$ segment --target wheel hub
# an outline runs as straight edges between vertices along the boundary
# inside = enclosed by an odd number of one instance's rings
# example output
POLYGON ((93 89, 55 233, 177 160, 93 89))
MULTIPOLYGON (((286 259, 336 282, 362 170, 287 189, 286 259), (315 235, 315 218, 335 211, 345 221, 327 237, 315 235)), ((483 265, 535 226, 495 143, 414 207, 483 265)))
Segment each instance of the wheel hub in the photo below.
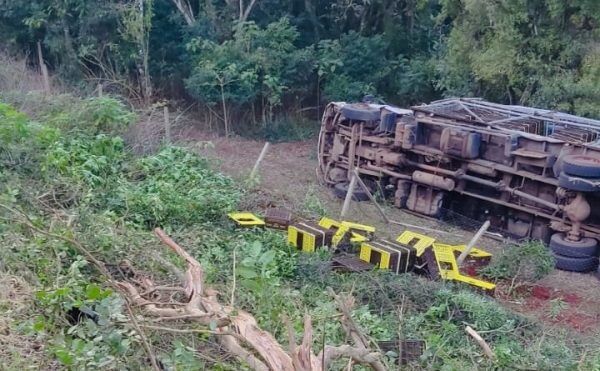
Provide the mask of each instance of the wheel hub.
POLYGON ((581 237, 581 226, 583 221, 589 216, 591 212, 591 208, 589 204, 585 198, 582 192, 578 192, 575 198, 568 204, 562 209, 566 215, 572 223, 572 227, 567 235, 567 239, 574 241, 579 241, 581 237))

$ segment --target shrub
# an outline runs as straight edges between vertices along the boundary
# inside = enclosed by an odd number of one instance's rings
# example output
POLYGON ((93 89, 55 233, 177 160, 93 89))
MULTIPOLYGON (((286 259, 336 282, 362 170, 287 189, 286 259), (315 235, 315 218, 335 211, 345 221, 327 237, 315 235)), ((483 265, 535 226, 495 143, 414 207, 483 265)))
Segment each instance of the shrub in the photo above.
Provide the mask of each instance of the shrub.
POLYGON ((89 98, 83 101, 83 108, 78 119, 82 122, 88 123, 89 127, 85 128, 95 134, 102 133, 107 133, 120 132, 133 122, 135 115, 125 107, 123 103, 113 98, 107 97, 89 98))
POLYGON ((144 357, 140 354, 139 341, 130 324, 123 324, 123 303, 121 298, 97 284, 90 282, 88 277, 84 272, 87 262, 78 256, 62 277, 64 281, 63 285, 51 289, 38 291, 36 295, 36 306, 43 314, 36 317, 31 326, 33 331, 43 338, 50 334, 48 351, 52 352, 59 362, 70 369, 85 369, 106 367, 112 369, 127 368, 135 363, 134 358, 144 357))
POLYGON ((92 187, 105 184, 118 174, 121 169, 120 165, 125 157, 123 141, 120 137, 112 137, 102 134, 90 139, 75 139, 57 143, 49 152, 44 162, 42 169, 48 178, 54 178, 56 173, 92 187))
POLYGON ((116 99, 109 97, 94 97, 83 100, 68 95, 59 97, 59 98, 49 103, 40 116, 46 122, 50 125, 58 128, 68 133, 83 135, 94 136, 101 134, 116 134, 120 133, 135 120, 135 114, 130 111, 123 103, 116 99))
POLYGON ((524 244, 505 247, 500 254, 494 256, 490 264, 481 271, 482 274, 488 277, 496 279, 515 279, 519 281, 525 281, 538 280, 551 272, 554 267, 555 262, 549 250, 539 241, 531 241, 524 244))
POLYGON ((149 227, 160 226, 178 226, 189 225, 219 219, 236 205, 240 195, 239 191, 235 187, 231 179, 210 169, 207 162, 196 154, 184 149, 176 147, 167 147, 154 156, 143 158, 135 163, 130 174, 130 181, 122 183, 120 191, 121 203, 118 207, 119 211, 129 219, 135 222, 149 227))
POLYGON ((26 115, 16 110, 10 105, 0 102, 0 166, 8 168, 17 168, 22 171, 29 170, 31 165, 42 158, 43 151, 58 140, 60 136, 60 132, 56 129, 30 121, 26 115))

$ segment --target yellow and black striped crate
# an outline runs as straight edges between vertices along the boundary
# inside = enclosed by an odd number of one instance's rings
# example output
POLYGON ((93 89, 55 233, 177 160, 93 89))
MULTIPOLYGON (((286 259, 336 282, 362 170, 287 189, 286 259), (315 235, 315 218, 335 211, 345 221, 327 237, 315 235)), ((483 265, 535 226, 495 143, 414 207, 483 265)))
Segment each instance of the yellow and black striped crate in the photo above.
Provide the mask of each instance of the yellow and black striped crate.
POLYGON ((416 259, 416 249, 410 246, 406 246, 398 243, 386 240, 377 240, 375 241, 369 241, 361 243, 360 254, 360 259, 370 263, 381 269, 389 269, 398 274, 408 272, 413 269, 416 259))
POLYGON ((334 231, 324 228, 316 224, 308 222, 300 222, 289 226, 288 229, 288 242, 305 252, 314 252, 318 247, 331 246, 332 239, 334 231))

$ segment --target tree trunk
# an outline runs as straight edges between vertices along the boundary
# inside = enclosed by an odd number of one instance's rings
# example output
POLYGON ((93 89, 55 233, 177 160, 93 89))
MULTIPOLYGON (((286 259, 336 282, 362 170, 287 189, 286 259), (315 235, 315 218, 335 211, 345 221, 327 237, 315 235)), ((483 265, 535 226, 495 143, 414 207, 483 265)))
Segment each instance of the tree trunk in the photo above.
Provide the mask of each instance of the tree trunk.
POLYGON ((40 69, 42 76, 44 85, 44 89, 46 93, 50 93, 50 86, 49 75, 47 67, 43 59, 42 50, 40 41, 38 41, 37 44, 38 57, 40 69))
POLYGON ((248 18, 250 14, 250 13, 254 6, 256 2, 256 0, 250 0, 250 2, 247 7, 244 8, 243 4, 243 0, 239 0, 239 21, 241 22, 245 22, 248 18))
POLYGON ((220 84, 221 94, 222 103, 223 115, 225 134, 226 137, 229 137, 229 121, 227 109, 224 92, 224 84, 222 80, 218 83, 220 84))
MULTIPOLYGON (((129 274, 130 280, 116 283, 133 305, 140 308, 146 315, 163 320, 172 319, 184 324, 194 323, 203 327, 202 332, 214 334, 224 349, 255 370, 266 371, 325 371, 333 360, 343 357, 351 358, 355 362, 367 365, 377 371, 386 370, 380 359, 380 354, 369 349, 368 342, 359 330, 350 315, 355 300, 348 296, 341 297, 330 291, 342 314, 342 325, 356 345, 323 346, 320 354, 315 355, 312 350, 313 339, 311 317, 307 314, 304 319, 304 335, 300 345, 296 345, 294 328, 288 319, 289 350, 285 350, 273 335, 259 327, 256 320, 250 313, 219 302, 216 291, 205 285, 203 268, 198 261, 157 227, 154 232, 159 239, 186 262, 187 266, 183 287, 157 286, 147 275, 139 275, 128 261, 122 261, 118 267, 129 274), (173 302, 172 296, 174 291, 183 291, 186 298, 182 301, 173 302), (156 295, 161 287, 165 295, 156 295), (215 326, 215 330, 206 330, 211 326, 215 326)), ((185 328, 146 326, 157 330, 194 333, 196 326, 185 328)))
POLYGON ((188 0, 172 0, 172 1, 175 5, 183 17, 188 26, 192 26, 195 22, 195 19, 191 5, 188 0))
POLYGON ((146 19, 147 21, 146 13, 153 11, 145 6, 145 2, 150 0, 139 0, 139 7, 141 18, 142 35, 140 41, 140 49, 142 64, 140 74, 142 89, 142 94, 146 104, 149 104, 152 93, 152 88, 149 73, 149 36, 151 24, 151 14, 148 18, 149 20, 147 25, 146 19))

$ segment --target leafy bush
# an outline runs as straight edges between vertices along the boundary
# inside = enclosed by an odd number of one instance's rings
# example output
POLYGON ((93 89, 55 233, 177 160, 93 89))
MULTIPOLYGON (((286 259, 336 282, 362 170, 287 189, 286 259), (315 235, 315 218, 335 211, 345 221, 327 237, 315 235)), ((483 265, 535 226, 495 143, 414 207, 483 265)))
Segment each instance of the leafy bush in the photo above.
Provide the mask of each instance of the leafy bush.
POLYGON ((139 352, 138 339, 134 335, 134 330, 127 325, 123 326, 122 299, 95 283, 90 283, 87 275, 82 272, 88 263, 79 256, 70 266, 63 277, 65 281, 61 287, 36 292, 36 306, 42 310, 43 315, 37 316, 32 325, 32 330, 43 338, 51 336, 49 349, 63 366, 74 369, 107 367, 112 368, 120 368, 130 363, 128 358, 139 352))
POLYGON ((16 110, 11 106, 4 103, 0 103, 0 118, 2 121, 2 125, 0 125, 0 138, 4 143, 17 142, 28 136, 29 132, 28 127, 28 119, 26 115, 16 110))
POLYGON ((94 97, 83 100, 68 95, 53 102, 43 109, 39 117, 51 126, 56 127, 66 132, 83 135, 95 136, 99 134, 117 134, 123 132, 126 127, 134 121, 136 116, 120 101, 114 98, 108 97, 94 97))
POLYGON ((60 142, 50 149, 43 165, 43 169, 47 177, 54 177, 56 173, 92 187, 104 184, 114 179, 121 169, 121 164, 125 156, 123 140, 119 137, 111 137, 104 134, 101 134, 91 139, 76 139, 60 142))
POLYGON ((531 281, 538 280, 551 272, 554 267, 555 262, 547 247, 538 241, 531 241, 525 244, 505 247, 500 253, 494 256, 490 264, 481 271, 482 274, 488 277, 496 279, 515 279, 521 281, 531 281))
POLYGON ((121 203, 116 206, 118 211, 130 220, 149 227, 160 226, 169 226, 176 227, 209 221, 221 218, 236 205, 240 195, 231 179, 210 169, 207 162, 196 154, 182 148, 174 147, 167 147, 155 155, 138 160, 134 165, 130 173, 130 181, 121 183, 120 192, 121 203))
POLYGON ((56 129, 30 121, 26 115, 16 110, 10 105, 0 102, 0 166, 4 167, 13 168, 19 167, 21 171, 28 168, 42 157, 44 150, 58 140, 60 136, 60 132, 56 129))

